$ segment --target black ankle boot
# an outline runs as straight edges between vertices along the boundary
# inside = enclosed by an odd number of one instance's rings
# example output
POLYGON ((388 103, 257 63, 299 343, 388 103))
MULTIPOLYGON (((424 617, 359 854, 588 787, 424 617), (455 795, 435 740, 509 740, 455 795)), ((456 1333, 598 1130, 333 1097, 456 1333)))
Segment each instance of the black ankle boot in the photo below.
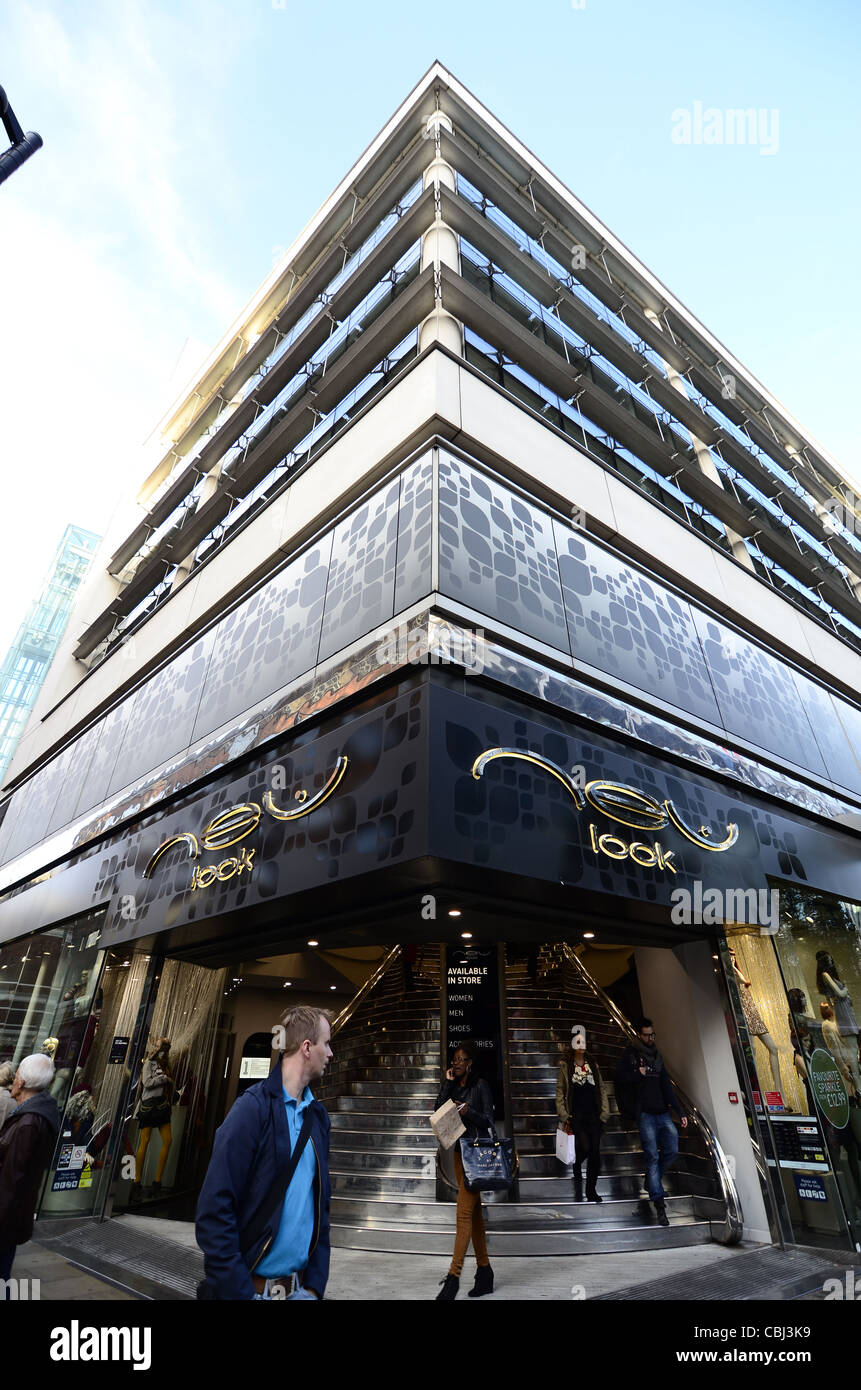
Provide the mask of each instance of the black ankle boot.
POLYGON ((493 1292, 494 1278, 492 1268, 488 1265, 477 1267, 473 1289, 469 1291, 467 1296, 471 1298, 482 1296, 493 1292))
POLYGON ((658 1222, 660 1226, 668 1227, 670 1223, 667 1215, 664 1201, 656 1201, 654 1204, 657 1215, 658 1222))
POLYGON ((436 1301, 453 1301, 457 1296, 459 1289, 459 1278, 448 1273, 442 1283, 442 1287, 439 1293, 436 1297, 436 1301))
POLYGON ((573 1184, 574 1198, 575 1202, 583 1202, 583 1195, 582 1174, 575 1172, 573 1175, 573 1184))
POLYGON ((589 1189, 587 1186, 586 1196, 587 1200, 597 1204, 601 1204, 603 1200, 601 1196, 597 1192, 596 1188, 589 1189))

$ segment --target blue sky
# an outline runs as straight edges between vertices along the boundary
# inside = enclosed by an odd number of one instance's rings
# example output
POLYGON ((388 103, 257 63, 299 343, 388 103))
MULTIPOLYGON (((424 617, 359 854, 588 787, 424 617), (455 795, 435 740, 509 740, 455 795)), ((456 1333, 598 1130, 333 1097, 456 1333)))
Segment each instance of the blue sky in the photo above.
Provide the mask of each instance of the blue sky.
POLYGON ((46 146, 0 189, 0 391, 5 502, 0 521, 0 583, 7 598, 0 621, 2 652, 68 521, 104 532, 122 494, 128 499, 151 464, 141 448, 196 363, 214 345, 278 258, 436 57, 510 128, 733 352, 861 485, 861 459, 853 417, 858 388, 859 278, 854 268, 861 214, 858 166, 861 8, 852 0, 677 3, 673 0, 537 0, 529 5, 479 0, 408 7, 390 0, 300 6, 292 0, 9 0, 0 11, 0 78, 25 129, 38 129, 46 146), (762 146, 673 142, 674 111, 704 107, 763 111, 762 146))

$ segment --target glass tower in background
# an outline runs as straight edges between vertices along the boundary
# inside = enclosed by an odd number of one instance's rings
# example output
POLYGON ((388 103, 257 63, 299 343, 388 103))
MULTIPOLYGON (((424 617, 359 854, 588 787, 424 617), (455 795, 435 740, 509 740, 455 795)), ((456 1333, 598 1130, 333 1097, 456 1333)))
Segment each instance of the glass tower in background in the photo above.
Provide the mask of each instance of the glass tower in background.
POLYGON ((22 622, 0 668, 0 784, 3 779, 16 746, 68 623, 75 595, 89 569, 101 538, 80 527, 69 525, 64 533, 45 581, 22 622))

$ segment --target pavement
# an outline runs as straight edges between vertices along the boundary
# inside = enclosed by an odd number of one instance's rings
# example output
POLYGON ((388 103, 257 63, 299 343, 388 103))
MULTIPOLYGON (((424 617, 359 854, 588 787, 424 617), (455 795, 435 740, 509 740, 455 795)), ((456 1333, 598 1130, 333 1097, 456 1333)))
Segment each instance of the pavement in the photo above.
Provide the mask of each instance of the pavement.
MULTIPOLYGON (((493 1301, 575 1301, 612 1296, 636 1284, 719 1271, 722 1266, 762 1247, 744 1245, 732 1248, 712 1245, 649 1252, 563 1257, 508 1257, 496 1261, 493 1301)), ((447 1260, 433 1257, 335 1249, 333 1254, 327 1301, 421 1301, 434 1299, 447 1270, 447 1260)), ((13 1272, 16 1279, 38 1280, 40 1300, 67 1302, 122 1301, 146 1296, 106 1281, 93 1272, 32 1241, 18 1250, 13 1272)), ((472 1286, 475 1263, 468 1258, 461 1282, 461 1298, 472 1286)), ((192 1239, 186 1227, 169 1234, 185 1247, 192 1239)), ((160 1227, 183 1227, 185 1223, 158 1222, 160 1227)))

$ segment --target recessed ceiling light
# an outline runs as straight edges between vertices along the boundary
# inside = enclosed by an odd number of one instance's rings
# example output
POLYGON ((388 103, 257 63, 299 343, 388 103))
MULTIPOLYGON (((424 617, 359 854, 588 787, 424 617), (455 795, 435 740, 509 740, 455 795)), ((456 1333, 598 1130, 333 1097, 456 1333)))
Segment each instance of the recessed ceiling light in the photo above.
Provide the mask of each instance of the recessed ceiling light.
POLYGON ((461 934, 462 939, 472 939, 472 933, 467 931, 462 933, 461 934))
POLYGON ((311 939, 307 941, 308 947, 315 947, 319 946, 319 941, 315 939, 311 939))
POLYGON ((586 940, 594 939, 595 933, 590 931, 585 931, 583 934, 583 939, 586 940))
POLYGON ((448 916, 457 918, 461 916, 462 914, 461 910, 455 908, 448 911, 448 916))
POLYGON ((329 989, 333 991, 337 989, 336 985, 331 985, 329 989))
POLYGON ((283 986, 283 988, 291 987, 292 983, 291 981, 284 981, 283 986))

